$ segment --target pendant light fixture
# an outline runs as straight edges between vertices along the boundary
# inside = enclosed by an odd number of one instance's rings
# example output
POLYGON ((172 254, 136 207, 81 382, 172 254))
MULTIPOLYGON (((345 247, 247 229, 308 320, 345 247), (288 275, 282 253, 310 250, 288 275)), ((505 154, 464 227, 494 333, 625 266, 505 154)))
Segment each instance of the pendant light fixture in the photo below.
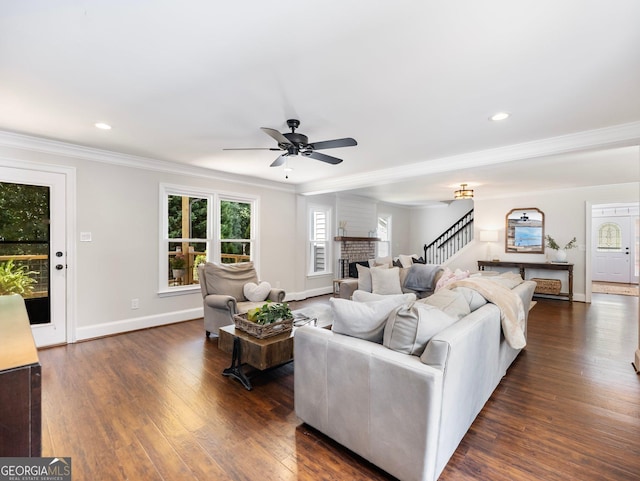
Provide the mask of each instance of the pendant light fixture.
POLYGON ((468 189, 466 188, 468 184, 464 183, 462 184, 461 185, 461 189, 454 192, 454 199, 458 200, 461 199, 472 199, 474 195, 474 191, 472 189, 468 189))

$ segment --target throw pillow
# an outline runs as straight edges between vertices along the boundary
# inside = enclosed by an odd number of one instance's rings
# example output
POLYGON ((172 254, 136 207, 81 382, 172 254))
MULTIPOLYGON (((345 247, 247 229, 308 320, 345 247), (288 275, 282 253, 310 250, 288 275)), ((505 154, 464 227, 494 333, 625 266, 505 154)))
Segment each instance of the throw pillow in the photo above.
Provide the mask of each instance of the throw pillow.
POLYGON ((371 292, 372 290, 371 276, 370 269, 367 267, 358 264, 356 265, 358 276, 358 289, 368 292, 371 292))
POLYGON ((456 318, 449 315, 433 306, 418 302, 399 306, 390 313, 383 334, 383 345, 388 348, 406 354, 420 356, 431 338, 439 332, 456 322, 456 318))
POLYGON ((477 309, 487 303, 487 300, 477 291, 473 289, 466 287, 459 286, 452 289, 451 290, 459 293, 463 295, 465 299, 469 306, 471 313, 477 309))
POLYGON ((338 298, 330 298, 333 320, 332 331, 339 334, 342 334, 378 343, 382 343, 383 334, 385 325, 390 312, 404 302, 403 300, 390 297, 382 300, 369 302, 354 302, 349 300, 338 298))
POLYGON ((449 268, 445 268, 441 276, 437 282, 435 290, 437 291, 441 289, 441 288, 458 280, 470 277, 469 271, 463 271, 457 268, 453 273, 449 268))
POLYGON ((410 293, 390 295, 384 295, 371 293, 361 290, 357 290, 353 292, 351 299, 355 302, 368 302, 382 300, 392 298, 398 298, 398 300, 402 300, 405 302, 412 302, 416 300, 416 296, 414 293, 410 293))
POLYGON ((419 256, 415 255, 401 255, 403 254, 399 255, 399 259, 403 267, 408 268, 406 267, 410 267, 413 263, 413 258, 419 256))
POLYGON ((385 295, 402 294, 402 290, 400 282, 399 268, 394 267, 392 268, 375 268, 370 270, 372 285, 372 293, 385 295))
POLYGON ((428 297, 417 302, 433 306, 439 309, 458 320, 467 315, 471 312, 469 305, 465 297, 462 293, 451 290, 443 289, 428 297))
POLYGON ((255 282, 250 282, 244 285, 243 290, 244 296, 250 301, 254 302, 258 302, 266 300, 270 293, 271 289, 271 286, 268 282, 264 281, 259 284, 253 283, 255 282))

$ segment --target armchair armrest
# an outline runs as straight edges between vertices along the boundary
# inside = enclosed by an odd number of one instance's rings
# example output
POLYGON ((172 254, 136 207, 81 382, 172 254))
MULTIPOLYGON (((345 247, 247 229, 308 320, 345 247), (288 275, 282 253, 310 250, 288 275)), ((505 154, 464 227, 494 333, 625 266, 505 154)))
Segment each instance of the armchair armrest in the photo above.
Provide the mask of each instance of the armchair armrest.
POLYGON ((284 300, 286 294, 284 290, 282 289, 276 288, 272 288, 269 294, 267 299, 276 302, 282 303, 284 300))
POLYGON ((340 282, 339 289, 339 297, 345 299, 351 299, 352 295, 353 295, 354 291, 358 289, 358 278, 353 278, 355 279, 350 279, 344 280, 340 282))
POLYGON ((217 294, 211 294, 204 297, 204 302, 206 305, 215 309, 225 309, 229 310, 232 315, 238 312, 237 303, 236 299, 233 296, 217 294))

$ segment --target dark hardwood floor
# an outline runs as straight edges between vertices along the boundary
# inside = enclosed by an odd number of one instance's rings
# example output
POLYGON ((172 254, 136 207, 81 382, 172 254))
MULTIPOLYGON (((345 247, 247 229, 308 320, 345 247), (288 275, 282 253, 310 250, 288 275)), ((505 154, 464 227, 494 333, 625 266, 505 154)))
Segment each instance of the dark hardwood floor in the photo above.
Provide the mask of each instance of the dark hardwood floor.
MULTIPOLYGON (((201 321, 190 321, 41 351, 43 412, 43 456, 72 456, 74 481, 124 480, 387 480, 394 479, 296 419, 293 403, 294 363, 253 378, 254 391, 248 392, 239 383, 220 374, 230 363, 230 357, 217 349, 217 343, 205 340, 201 321)), ((640 480, 640 378, 630 366, 637 343, 638 297, 594 294, 592 305, 540 299, 529 317, 529 342, 470 429, 439 479, 443 480, 540 481, 640 480)), ((328 302, 328 296, 307 302, 328 302)))

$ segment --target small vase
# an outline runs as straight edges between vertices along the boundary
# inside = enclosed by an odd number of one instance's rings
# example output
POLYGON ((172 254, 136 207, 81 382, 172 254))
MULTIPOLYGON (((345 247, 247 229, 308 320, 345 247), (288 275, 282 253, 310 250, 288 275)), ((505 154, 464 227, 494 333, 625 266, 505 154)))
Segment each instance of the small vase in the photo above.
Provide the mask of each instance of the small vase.
POLYGON ((567 262, 567 255, 566 251, 562 249, 558 249, 555 254, 555 261, 558 262, 563 262, 561 263, 567 262))

